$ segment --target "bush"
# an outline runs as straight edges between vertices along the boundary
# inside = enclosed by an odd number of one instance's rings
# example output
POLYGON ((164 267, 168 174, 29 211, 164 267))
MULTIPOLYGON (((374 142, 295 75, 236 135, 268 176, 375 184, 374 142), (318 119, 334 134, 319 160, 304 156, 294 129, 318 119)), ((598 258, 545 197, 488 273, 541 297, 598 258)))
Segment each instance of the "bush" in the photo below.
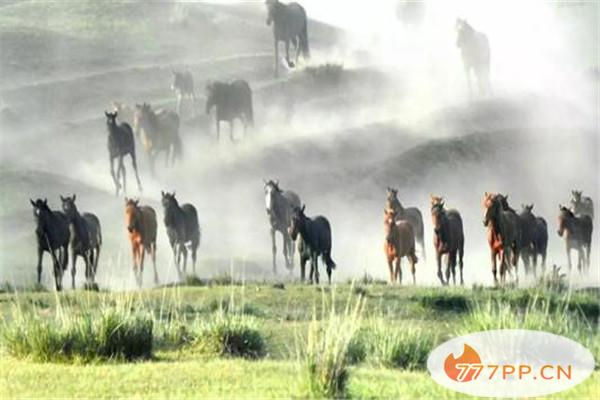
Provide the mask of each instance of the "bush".
POLYGON ((194 347, 203 353, 220 356, 225 356, 240 357, 252 359, 262 358, 265 354, 265 342, 263 337, 257 328, 256 320, 251 317, 241 314, 237 314, 222 312, 217 312, 207 321, 200 321, 195 334, 194 347))
POLYGON ((62 317, 59 313, 55 319, 45 320, 33 313, 16 313, 12 321, 4 323, 0 330, 0 336, 3 346, 9 354, 19 358, 28 357, 40 362, 80 360, 85 363, 95 360, 118 359, 124 359, 128 360, 151 357, 153 341, 153 323, 152 319, 132 314, 116 308, 109 308, 102 311, 100 316, 85 312, 81 315, 73 317, 62 317))
MULTIPOLYGON (((310 324, 305 348, 299 350, 304 382, 309 396, 320 398, 324 397, 333 398, 347 397, 347 390, 349 354, 352 340, 360 324, 364 303, 363 299, 359 296, 354 307, 351 307, 351 297, 348 301, 345 312, 338 316, 333 308, 335 303, 332 298, 332 309, 329 317, 317 320, 315 316, 310 324)), ((351 351, 356 352, 356 347, 351 351)), ((356 356, 355 352, 352 356, 356 356)))
POLYGON ((390 327, 385 320, 377 320, 372 325, 371 330, 372 340, 367 344, 369 354, 371 354, 375 363, 385 367, 398 368, 412 370, 421 370, 426 368, 427 360, 430 353, 439 342, 437 334, 429 330, 420 328, 410 327, 403 328, 397 327, 390 327))

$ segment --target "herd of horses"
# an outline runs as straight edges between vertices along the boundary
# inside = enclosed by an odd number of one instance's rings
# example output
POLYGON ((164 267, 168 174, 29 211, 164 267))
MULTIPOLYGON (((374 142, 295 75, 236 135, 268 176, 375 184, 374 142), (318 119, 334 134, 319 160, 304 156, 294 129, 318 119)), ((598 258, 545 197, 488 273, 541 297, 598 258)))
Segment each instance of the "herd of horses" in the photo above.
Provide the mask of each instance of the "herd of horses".
MULTIPOLYGON (((138 190, 143 191, 137 164, 136 143, 141 145, 148 158, 150 172, 154 176, 156 158, 164 152, 166 166, 182 158, 182 142, 179 130, 183 100, 190 99, 195 110, 196 97, 193 75, 188 71, 172 71, 171 90, 176 94, 176 110, 156 109, 146 102, 131 107, 114 102, 112 112, 105 111, 111 176, 117 196, 127 194, 127 177, 124 159, 130 156, 138 190)), ((48 252, 52 258, 56 289, 61 290, 63 273, 67 270, 70 247, 72 284, 75 288, 76 263, 79 257, 84 259, 86 284, 95 284, 102 241, 100 220, 93 213, 80 213, 75 203, 76 196, 61 197, 62 210, 51 210, 46 199, 30 200, 34 209, 38 254, 38 284, 41 280, 43 253, 48 252)), ((305 207, 297 193, 280 189, 278 181, 265 181, 265 204, 271 229, 273 273, 277 271, 276 233, 283 236, 283 254, 287 269, 293 271, 296 249, 300 260, 300 280, 306 280, 306 263, 310 261, 309 281, 319 283, 319 258, 325 265, 329 282, 336 265, 332 258, 332 234, 330 222, 324 216, 307 217, 305 207)), ((525 205, 519 214, 510 206, 506 195, 485 193, 483 203, 494 281, 498 283, 498 263, 501 283, 505 282, 507 273, 517 269, 520 258, 527 273, 532 269, 535 275, 539 255, 545 268, 548 233, 546 221, 532 213, 533 205, 525 205)), ((425 249, 423 215, 417 207, 403 207, 396 189, 388 188, 384 210, 384 249, 388 264, 391 283, 402 281, 401 258, 409 259, 412 281, 416 283, 417 245, 421 256, 425 260, 425 249)), ((266 0, 267 25, 272 26, 274 49, 274 75, 278 76, 280 63, 285 62, 286 68, 295 68, 301 55, 305 61, 310 58, 306 10, 298 3, 285 4, 277 0, 266 0), (284 61, 279 59, 279 46, 282 41, 285 47, 284 61), (296 57, 294 62, 290 58, 290 46, 294 47, 296 57)), ((456 267, 458 263, 460 275, 459 283, 463 285, 464 232, 461 214, 455 209, 446 209, 443 198, 431 195, 430 211, 434 230, 433 243, 436 255, 438 277, 443 286, 456 281, 456 267), (442 271, 442 256, 446 256, 446 269, 442 271)), ((179 205, 174 193, 161 192, 164 223, 173 253, 174 264, 180 279, 186 275, 188 253, 190 252, 194 274, 201 234, 197 211, 192 204, 179 205)), ((234 121, 241 120, 245 131, 254 124, 252 91, 248 81, 238 79, 228 82, 209 82, 206 86, 206 114, 215 110, 216 134, 219 141, 221 121, 230 124, 230 140, 234 139, 234 121)), ((132 248, 133 268, 137 284, 141 286, 146 253, 152 258, 155 283, 159 281, 156 265, 157 213, 153 208, 125 197, 125 222, 132 248)), ((560 207, 558 234, 565 238, 570 269, 572 249, 578 252, 578 270, 589 267, 592 235, 593 202, 579 191, 573 191, 572 207, 560 207)), ((466 20, 458 19, 455 26, 457 37, 456 46, 460 49, 470 95, 474 78, 481 95, 491 94, 490 71, 491 53, 487 35, 475 30, 466 20)), ((422 12, 409 3, 402 7, 402 15, 417 16, 422 12)))

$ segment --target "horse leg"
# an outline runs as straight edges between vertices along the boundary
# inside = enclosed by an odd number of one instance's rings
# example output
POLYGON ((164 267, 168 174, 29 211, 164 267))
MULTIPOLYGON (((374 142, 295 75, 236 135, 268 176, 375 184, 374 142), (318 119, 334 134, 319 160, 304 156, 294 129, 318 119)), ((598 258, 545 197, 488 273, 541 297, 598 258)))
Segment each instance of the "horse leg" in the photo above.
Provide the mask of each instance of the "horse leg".
POLYGON ((396 282, 398 282, 401 286, 402 282, 402 278, 401 261, 401 257, 397 257, 396 262, 395 274, 396 276, 396 282))
POLYGON ((291 235, 289 238, 290 242, 290 269, 293 270, 294 268, 294 259, 296 243, 291 239, 291 235))
POLYGON ((578 256, 578 263, 577 268, 579 273, 581 274, 583 270, 583 266, 584 262, 583 261, 584 255, 584 251, 582 246, 580 245, 577 250, 578 256))
POLYGON ((118 176, 115 175, 114 166, 114 159, 111 155, 109 158, 110 162, 110 168, 111 176, 115 185, 116 189, 116 196, 118 196, 119 192, 119 190, 121 187, 120 183, 118 179, 118 176))
POLYGON ((235 119, 233 119, 229 122, 230 128, 230 140, 233 144, 234 140, 234 127, 235 119))
POLYGON ((157 272, 156 263, 156 243, 152 243, 154 244, 151 244, 151 256, 153 265, 154 275, 154 280, 155 284, 159 285, 159 277, 157 272))
POLYGON ((126 172, 124 164, 124 163, 122 155, 119 159, 119 167, 118 167, 121 172, 123 179, 123 192, 126 193, 127 193, 126 184, 126 172))
POLYGON ((413 285, 416 285, 416 268, 417 258, 415 254, 413 253, 409 258, 410 263, 410 267, 413 280, 413 285))
POLYGON ((571 250, 569 245, 567 243, 566 247, 567 255, 568 267, 570 273, 572 269, 571 253, 571 250))
POLYGON ((493 272, 494 284, 497 285, 498 285, 497 273, 497 254, 493 249, 491 252, 492 274, 493 272))
POLYGON ((272 260, 273 274, 277 274, 276 263, 276 239, 275 235, 276 231, 272 226, 271 230, 272 248, 272 260))
POLYGON ((73 253, 72 262, 71 274, 72 278, 72 289, 75 289, 75 283, 76 269, 77 255, 73 250, 72 255, 73 253))
POLYGON ((470 69, 466 64, 464 67, 465 73, 468 89, 469 100, 471 100, 473 96, 472 92, 471 75, 470 69))
POLYGON ((43 248, 40 246, 38 246, 37 253, 38 258, 37 265, 37 279, 38 285, 41 284, 42 265, 43 253, 43 248))
POLYGON ((289 269, 288 254, 288 241, 287 236, 284 231, 284 233, 282 233, 283 247, 283 252, 286 269, 289 269))
POLYGON ((395 274, 393 262, 394 261, 393 257, 388 256, 387 258, 389 271, 390 277, 390 284, 393 284, 395 280, 395 274))
POLYGON ((183 267, 184 275, 187 276, 187 249, 184 243, 183 243, 179 246, 181 246, 181 251, 183 259, 183 267))
POLYGON ((442 255, 440 251, 436 249, 436 256, 437 268, 438 270, 437 275, 442 285, 445 285, 445 282, 443 276, 441 267, 442 255))
POLYGON ((180 117, 181 114, 182 93, 181 95, 181 93, 178 93, 176 103, 176 107, 177 113, 180 117))
POLYGON ((313 264, 314 274, 316 284, 319 284, 319 280, 318 261, 318 254, 315 252, 313 252, 313 254, 311 258, 312 264, 313 264))
POLYGON ((274 77, 277 78, 278 78, 279 73, 278 75, 279 67, 278 69, 279 63, 279 47, 277 38, 274 38, 274 77))
POLYGON ((138 269, 139 249, 139 245, 134 243, 132 243, 132 249, 133 267, 133 271, 136 282, 137 283, 139 279, 138 278, 138 269))
POLYGON ((139 277, 138 286, 141 288, 143 284, 143 278, 144 264, 146 248, 143 244, 141 247, 140 245, 139 260, 139 277))
POLYGON ((294 43, 295 53, 295 65, 297 66, 299 62, 300 52, 301 54, 300 45, 300 38, 298 35, 295 39, 294 43))
POLYGON ((423 262, 426 262, 426 252, 424 238, 423 234, 421 234, 419 241, 422 252, 423 258, 423 262))
POLYGON ((286 53, 285 57, 288 68, 293 68, 294 66, 291 62, 289 58, 289 44, 290 46, 289 40, 285 40, 285 53, 286 53))
POLYGON ((192 243, 191 256, 192 259, 193 275, 196 276, 196 269, 197 251, 197 243, 192 243))
POLYGON ((306 258, 305 258, 301 255, 300 263, 301 281, 302 282, 306 281, 305 280, 305 274, 306 258))
POLYGON ((178 276, 179 279, 182 280, 182 277, 178 262, 178 255, 177 257, 178 249, 177 244, 173 242, 171 242, 171 244, 173 255, 173 260, 178 276))
POLYGON ((138 172, 136 157, 135 153, 131 153, 132 165, 135 175, 138 187, 138 189, 141 193, 142 190, 142 187, 138 172))
POLYGON ((463 274, 463 261, 464 251, 464 247, 461 246, 459 250, 459 259, 460 277, 460 282, 461 286, 464 285, 463 274))

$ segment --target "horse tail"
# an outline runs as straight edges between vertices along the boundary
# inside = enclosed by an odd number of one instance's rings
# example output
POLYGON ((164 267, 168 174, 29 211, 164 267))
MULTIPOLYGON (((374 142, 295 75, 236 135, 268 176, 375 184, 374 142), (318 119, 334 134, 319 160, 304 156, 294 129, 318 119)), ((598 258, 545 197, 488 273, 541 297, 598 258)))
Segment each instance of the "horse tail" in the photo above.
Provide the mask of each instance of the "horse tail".
POLYGON ((336 265, 336 264, 331 257, 331 252, 330 250, 323 252, 323 260, 326 265, 328 269, 335 269, 336 265))
POLYGON ((304 15, 304 24, 299 36, 300 43, 300 47, 304 58, 306 60, 310 58, 310 53, 307 28, 308 20, 308 19, 305 12, 304 15))

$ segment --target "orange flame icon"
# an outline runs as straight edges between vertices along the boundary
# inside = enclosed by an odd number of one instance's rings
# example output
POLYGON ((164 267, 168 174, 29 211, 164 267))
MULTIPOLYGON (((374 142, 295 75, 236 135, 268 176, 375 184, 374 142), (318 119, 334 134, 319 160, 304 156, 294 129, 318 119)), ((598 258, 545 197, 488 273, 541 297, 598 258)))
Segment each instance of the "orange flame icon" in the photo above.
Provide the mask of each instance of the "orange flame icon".
POLYGON ((475 378, 481 370, 481 358, 475 349, 464 343, 463 354, 456 359, 451 352, 444 361, 444 369, 448 377, 457 382, 468 382, 475 378))

